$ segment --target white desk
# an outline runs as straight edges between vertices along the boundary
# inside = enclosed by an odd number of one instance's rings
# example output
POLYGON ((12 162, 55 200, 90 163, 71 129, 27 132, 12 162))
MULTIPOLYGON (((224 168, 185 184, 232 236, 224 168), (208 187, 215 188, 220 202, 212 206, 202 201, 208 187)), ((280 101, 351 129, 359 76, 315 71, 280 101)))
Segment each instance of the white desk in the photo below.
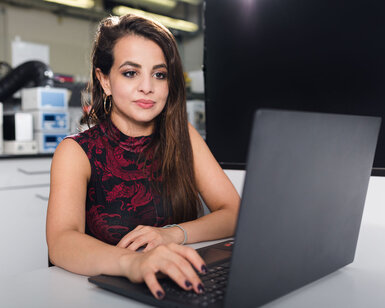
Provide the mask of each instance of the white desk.
MULTIPOLYGON (((372 177, 370 183, 355 261, 346 267, 313 283, 291 293, 264 306, 270 308, 339 307, 360 308, 385 307, 385 178, 372 177)), ((142 307, 149 307, 124 297, 98 288, 87 281, 87 277, 76 275, 55 267, 53 267, 5 278, 0 278, 0 307, 36 307, 41 308, 50 307, 61 308, 77 307, 88 308, 111 307, 115 308, 142 307)))

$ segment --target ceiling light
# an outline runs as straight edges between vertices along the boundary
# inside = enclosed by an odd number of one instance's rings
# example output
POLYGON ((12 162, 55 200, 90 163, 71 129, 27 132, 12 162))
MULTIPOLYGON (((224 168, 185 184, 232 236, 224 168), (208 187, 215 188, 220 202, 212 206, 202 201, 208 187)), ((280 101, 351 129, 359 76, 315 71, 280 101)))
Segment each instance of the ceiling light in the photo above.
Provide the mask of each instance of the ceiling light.
POLYGON ((183 2, 194 5, 198 5, 202 3, 203 0, 180 0, 178 1, 183 2))
POLYGON ((135 6, 133 7, 138 6, 144 5, 141 7, 152 6, 158 6, 163 7, 167 9, 173 9, 176 7, 177 3, 177 1, 175 0, 121 0, 120 3, 124 5, 135 6))
POLYGON ((175 6, 176 1, 172 0, 147 0, 147 2, 151 2, 155 4, 159 4, 169 6, 175 6))
POLYGON ((68 6, 83 8, 89 9, 90 8, 94 7, 95 3, 95 1, 93 0, 46 0, 44 1, 51 2, 52 2, 68 6))
POLYGON ((183 20, 169 17, 152 13, 147 12, 140 10, 131 8, 124 6, 117 6, 112 9, 114 14, 119 15, 123 15, 131 13, 136 15, 153 19, 161 23, 166 27, 178 30, 189 32, 196 32, 199 28, 197 24, 183 20))

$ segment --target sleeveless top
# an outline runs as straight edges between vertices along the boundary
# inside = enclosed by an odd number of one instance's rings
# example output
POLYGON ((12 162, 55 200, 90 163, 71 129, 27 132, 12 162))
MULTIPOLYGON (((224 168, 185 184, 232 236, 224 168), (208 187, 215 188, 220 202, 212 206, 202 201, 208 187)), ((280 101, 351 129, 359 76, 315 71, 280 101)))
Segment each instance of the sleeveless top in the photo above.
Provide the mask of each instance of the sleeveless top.
MULTIPOLYGON (((144 159, 139 160, 139 156, 147 147, 154 136, 131 137, 124 135, 109 119, 78 134, 66 137, 76 141, 82 148, 88 157, 91 167, 91 176, 87 187, 86 206, 86 233, 108 244, 116 245, 122 237, 139 225, 147 225, 159 227, 170 223, 170 214, 166 217, 161 196, 153 187, 150 182, 160 180, 160 173, 151 171, 157 169, 156 163, 149 158, 146 163, 147 167, 143 171, 144 159)), ((167 213, 171 213, 170 207, 167 213)))

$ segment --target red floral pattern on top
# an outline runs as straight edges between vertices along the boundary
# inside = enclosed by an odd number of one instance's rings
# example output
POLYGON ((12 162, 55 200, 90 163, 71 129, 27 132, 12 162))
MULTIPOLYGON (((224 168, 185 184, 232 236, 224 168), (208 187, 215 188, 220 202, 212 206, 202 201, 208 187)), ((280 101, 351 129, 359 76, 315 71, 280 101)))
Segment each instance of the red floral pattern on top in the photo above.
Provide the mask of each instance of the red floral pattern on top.
POLYGON ((138 225, 162 226, 169 223, 169 216, 165 217, 162 200, 159 194, 152 188, 151 181, 157 181, 161 178, 157 173, 152 171, 157 169, 154 161, 147 161, 147 167, 143 169, 144 163, 139 161, 139 155, 146 149, 153 136, 130 137, 123 134, 115 127, 111 121, 106 121, 78 134, 67 137, 73 139, 82 147, 90 161, 91 169, 91 177, 87 187, 86 210, 86 233, 109 244, 117 244, 122 237, 138 225))

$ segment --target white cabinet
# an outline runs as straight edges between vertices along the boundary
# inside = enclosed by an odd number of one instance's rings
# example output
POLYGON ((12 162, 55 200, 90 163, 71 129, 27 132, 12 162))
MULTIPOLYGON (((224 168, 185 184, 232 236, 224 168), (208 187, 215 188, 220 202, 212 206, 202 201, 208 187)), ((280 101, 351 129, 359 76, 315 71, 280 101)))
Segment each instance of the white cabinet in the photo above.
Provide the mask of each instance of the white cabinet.
POLYGON ((51 158, 33 158, 29 159, 0 159, 0 191, 6 189, 10 188, 10 189, 18 187, 33 186, 45 185, 49 184, 50 166, 51 158))
POLYGON ((0 258, 0 276, 12 275, 48 266, 48 255, 45 237, 46 214, 49 192, 49 173, 51 158, 32 158, 30 159, 4 159, 0 160, 0 243, 1 247, 0 258))

